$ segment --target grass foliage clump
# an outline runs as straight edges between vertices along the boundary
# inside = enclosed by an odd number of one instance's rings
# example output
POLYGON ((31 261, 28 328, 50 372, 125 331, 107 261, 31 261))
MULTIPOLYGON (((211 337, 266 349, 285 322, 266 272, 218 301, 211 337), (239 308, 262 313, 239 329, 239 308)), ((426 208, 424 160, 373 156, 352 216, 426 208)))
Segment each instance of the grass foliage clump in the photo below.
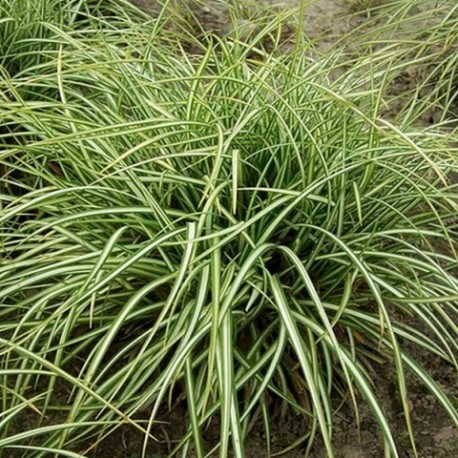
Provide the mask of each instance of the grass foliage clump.
POLYGON ((429 0, 405 0, 389 2, 370 2, 366 7, 361 9, 358 14, 367 14, 368 19, 360 24, 353 18, 359 26, 354 28, 348 36, 342 36, 338 44, 356 56, 354 60, 359 61, 361 57, 380 60, 383 68, 391 68, 387 73, 393 80, 388 91, 393 97, 390 106, 389 114, 398 124, 413 123, 430 124, 455 125, 458 114, 458 4, 453 0, 441 0, 433 2, 429 0))
POLYGON ((378 422, 386 451, 397 457, 397 448, 377 393, 374 373, 393 371, 409 434, 414 445, 406 381, 411 375, 421 381, 458 425, 457 407, 411 351, 413 347, 456 366, 458 283, 456 277, 457 187, 450 178, 457 172, 456 138, 448 132, 396 127, 380 117, 384 76, 377 72, 359 78, 357 68, 331 81, 335 62, 331 57, 318 58, 299 44, 291 57, 262 52, 262 33, 250 45, 215 39, 200 56, 170 51, 155 20, 138 26, 119 16, 119 28, 99 17, 87 16, 85 26, 66 31, 64 26, 49 23, 50 36, 27 39, 28 46, 48 48, 47 59, 23 72, 7 67, 13 51, 2 48, 0 166, 1 170, 0 365, 0 448, 7 454, 18 448, 32 457, 61 452, 63 456, 92 456, 97 443, 124 423, 144 433, 144 452, 154 445, 155 430, 167 405, 185 405, 187 433, 173 446, 185 456, 244 455, 244 445, 255 420, 265 428, 267 439, 275 412, 292 412, 304 416, 304 443, 310 447, 318 434, 332 457, 333 414, 343 398, 355 407, 366 403, 378 422), (220 419, 219 440, 207 438, 206 427, 220 419), (33 427, 21 428, 25 416, 33 427))
POLYGON ((421 77, 419 83, 406 106, 406 116, 417 119, 426 113, 435 113, 439 121, 445 124, 455 125, 458 114, 458 4, 446 2, 449 7, 443 13, 434 25, 430 25, 420 32, 407 46, 408 54, 418 61, 421 77))

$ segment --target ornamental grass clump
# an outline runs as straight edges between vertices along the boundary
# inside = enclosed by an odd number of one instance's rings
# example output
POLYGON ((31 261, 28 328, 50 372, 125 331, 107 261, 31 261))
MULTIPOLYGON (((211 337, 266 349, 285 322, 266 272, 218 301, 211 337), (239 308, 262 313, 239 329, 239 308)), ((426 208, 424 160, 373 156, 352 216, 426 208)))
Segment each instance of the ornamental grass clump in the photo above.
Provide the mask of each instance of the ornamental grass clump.
POLYGON ((386 112, 400 124, 420 123, 424 126, 432 124, 435 129, 439 123, 444 127, 456 126, 458 113, 458 3, 453 0, 441 0, 434 2, 427 0, 403 0, 380 4, 374 1, 358 14, 367 13, 369 19, 353 29, 349 35, 341 37, 339 45, 347 49, 347 53, 354 55, 357 61, 363 58, 378 56, 384 68, 392 68, 389 73, 391 80, 386 94, 389 108, 386 112))
POLYGON ((250 44, 214 39, 201 55, 179 54, 160 42, 154 20, 126 37, 100 18, 88 30, 68 32, 53 25, 51 54, 35 70, 10 74, 4 66, 0 83, 1 152, 0 381, 0 448, 6 457, 18 449, 28 456, 96 456, 96 445, 122 425, 129 425, 145 435, 141 453, 153 450, 162 412, 170 405, 184 405, 185 432, 171 452, 185 456, 243 456, 252 423, 266 429, 265 457, 271 453, 270 428, 275 411, 300 414, 306 431, 300 444, 309 450, 317 436, 333 457, 333 414, 343 398, 356 409, 363 402, 376 418, 387 455, 399 456, 374 380, 374 373, 393 371, 407 429, 415 448, 406 377, 418 378, 458 425, 457 406, 409 350, 414 348, 457 367, 456 186, 449 177, 457 171, 456 147, 450 134, 396 127, 379 117, 384 77, 377 72, 358 79, 356 70, 332 81, 333 57, 319 58, 299 44, 291 57, 262 52, 262 33, 250 44), (218 440, 206 436, 207 426, 220 421, 218 440))
POLYGON ((449 126, 456 126, 456 121, 458 117, 458 4, 454 2, 444 2, 449 7, 439 17, 436 24, 423 28, 406 47, 410 56, 414 55, 419 63, 420 73, 420 80, 406 108, 404 117, 408 119, 416 119, 433 114, 439 122, 449 126))

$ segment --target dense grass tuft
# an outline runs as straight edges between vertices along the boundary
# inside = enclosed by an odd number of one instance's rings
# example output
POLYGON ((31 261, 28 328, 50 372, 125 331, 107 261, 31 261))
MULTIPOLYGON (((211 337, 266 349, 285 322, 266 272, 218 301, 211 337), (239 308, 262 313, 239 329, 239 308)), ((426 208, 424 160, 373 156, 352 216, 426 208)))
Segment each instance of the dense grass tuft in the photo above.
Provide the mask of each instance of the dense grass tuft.
POLYGON ((340 399, 367 403, 379 425, 386 451, 396 457, 398 452, 374 386, 374 371, 394 371, 409 433, 413 436, 408 401, 407 372, 420 380, 458 425, 457 407, 408 349, 416 347, 456 366, 458 282, 456 278, 457 186, 450 179, 458 170, 455 138, 448 132, 396 127, 380 117, 385 77, 378 70, 359 78, 357 68, 331 81, 337 61, 331 56, 319 58, 299 44, 293 56, 277 57, 262 51, 262 33, 251 45, 215 39, 202 56, 174 53, 161 41, 157 21, 128 27, 128 18, 118 18, 124 29, 85 14, 87 27, 70 30, 53 23, 49 38, 31 38, 30 49, 50 46, 45 60, 22 71, 7 71, 12 51, 3 51, 3 70, 0 82, 1 169, 0 366, 2 407, 0 448, 7 454, 18 447, 34 458, 60 449, 62 456, 91 456, 98 441, 126 422, 145 433, 144 451, 153 446, 157 421, 168 403, 186 399, 188 428, 175 450, 199 456, 241 456, 253 421, 258 415, 268 434, 272 416, 279 408, 302 414, 308 431, 302 442, 310 447, 318 434, 332 457, 333 414, 340 399), (206 425, 219 417, 220 433, 216 444, 206 436, 206 425), (20 430, 25 413, 37 420, 33 427, 20 430))

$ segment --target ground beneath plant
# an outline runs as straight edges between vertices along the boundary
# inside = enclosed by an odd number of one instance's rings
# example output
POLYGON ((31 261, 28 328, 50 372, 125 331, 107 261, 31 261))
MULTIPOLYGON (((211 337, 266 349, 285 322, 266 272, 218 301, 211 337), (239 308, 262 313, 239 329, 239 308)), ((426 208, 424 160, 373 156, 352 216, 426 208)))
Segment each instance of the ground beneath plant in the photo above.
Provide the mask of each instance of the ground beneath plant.
MULTIPOLYGON (((327 50, 341 37, 362 22, 365 18, 354 15, 349 15, 352 11, 357 0, 315 0, 305 7, 301 18, 299 14, 300 0, 245 0, 238 2, 243 6, 246 18, 238 24, 231 24, 227 2, 215 0, 187 0, 187 3, 191 7, 193 13, 206 30, 220 34, 230 34, 234 26, 250 30, 250 16, 257 19, 270 12, 281 14, 295 12, 291 17, 291 23, 297 26, 298 22, 310 38, 315 41, 321 50, 327 50)), ((154 16, 161 9, 158 0, 129 0, 143 10, 154 16)), ((183 9, 182 5, 186 2, 178 1, 178 8, 183 9)))
MULTIPOLYGON (((416 445, 419 458, 453 458, 458 456, 458 432, 447 415, 432 395, 426 391, 421 383, 408 377, 410 412, 415 433, 416 445)), ((272 413, 270 434, 271 454, 266 451, 266 433, 263 427, 261 416, 255 422, 247 438, 245 451, 247 458, 266 458, 270 456, 281 456, 285 458, 305 457, 306 449, 300 442, 310 429, 308 419, 290 413, 284 416, 279 413, 280 409, 273 409, 272 413), (292 443, 297 447, 291 448, 292 443)), ((378 426, 367 408, 361 402, 359 408, 359 429, 356 425, 355 416, 350 403, 346 403, 334 416, 335 430, 333 441, 337 458, 384 458, 384 454, 378 426)), ((378 369, 378 375, 374 374, 375 387, 389 423, 401 458, 411 458, 415 457, 405 423, 403 409, 399 399, 394 372, 391 368, 381 365, 378 369)), ((152 432, 158 441, 148 447, 148 458, 166 458, 186 431, 185 427, 188 423, 185 401, 181 400, 161 416, 162 423, 153 428, 152 432)), ((97 458, 139 458, 143 443, 143 435, 126 426, 110 436, 85 456, 97 458)), ((446 364, 438 358, 425 358, 411 349, 413 354, 431 373, 452 399, 458 400, 458 388, 454 369, 446 364)), ((208 451, 217 440, 219 433, 219 422, 216 418, 204 432, 208 451)), ((328 458, 327 453, 318 436, 316 442, 310 453, 310 458, 328 458)), ((185 456, 191 458, 195 456, 192 451, 185 456)), ((216 451, 211 457, 219 456, 216 451)))

